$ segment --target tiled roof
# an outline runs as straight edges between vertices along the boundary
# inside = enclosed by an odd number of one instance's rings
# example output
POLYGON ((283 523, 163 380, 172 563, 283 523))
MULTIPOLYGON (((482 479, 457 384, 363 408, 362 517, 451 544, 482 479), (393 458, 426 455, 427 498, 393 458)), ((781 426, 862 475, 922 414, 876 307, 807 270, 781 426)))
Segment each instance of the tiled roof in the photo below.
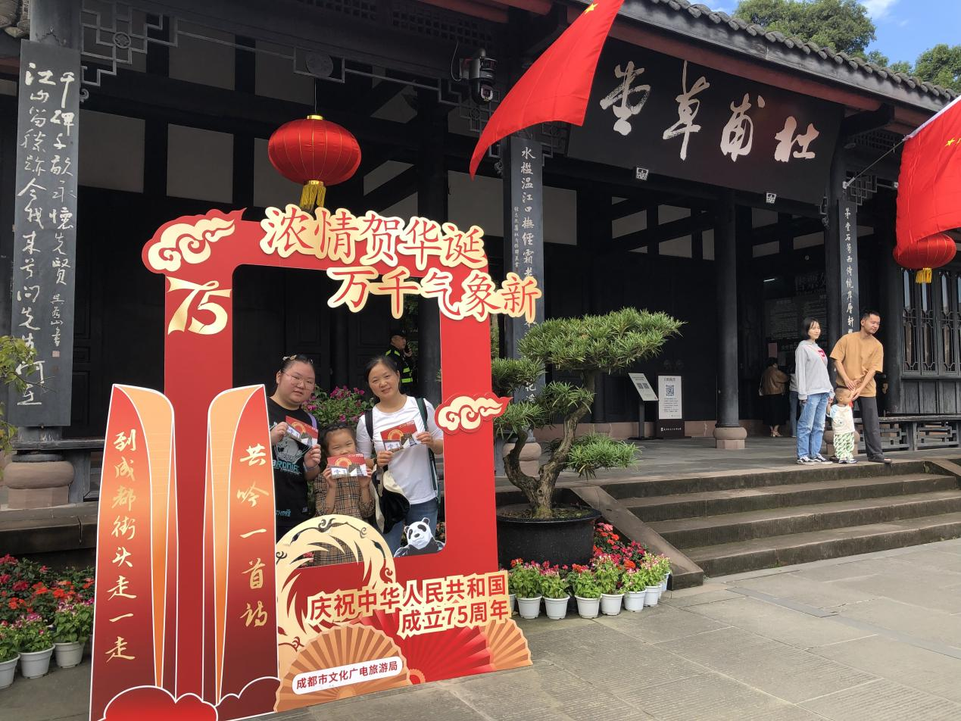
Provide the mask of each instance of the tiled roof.
POLYGON ((811 42, 805 42, 795 37, 789 37, 779 32, 766 30, 762 27, 731 16, 723 12, 713 10, 702 4, 696 4, 683 0, 646 0, 652 4, 670 7, 704 23, 725 24, 735 31, 744 32, 752 36, 761 38, 773 44, 778 44, 807 55, 819 57, 823 63, 847 64, 852 68, 869 75, 875 75, 896 85, 903 85, 911 89, 917 89, 932 96, 946 100, 952 99, 959 94, 955 91, 924 81, 919 78, 890 70, 860 58, 819 46, 811 42))

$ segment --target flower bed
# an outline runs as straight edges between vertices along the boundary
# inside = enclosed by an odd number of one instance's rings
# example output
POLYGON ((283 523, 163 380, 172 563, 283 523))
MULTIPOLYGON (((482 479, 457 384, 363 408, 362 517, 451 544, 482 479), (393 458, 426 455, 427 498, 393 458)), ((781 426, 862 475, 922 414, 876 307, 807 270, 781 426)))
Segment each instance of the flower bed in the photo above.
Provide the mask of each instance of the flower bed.
MULTIPOLYGON (((94 570, 90 568, 55 571, 41 564, 25 559, 18 559, 8 554, 0 558, 0 666, 21 657, 21 663, 31 655, 36 656, 53 649, 54 644, 79 644, 76 648, 81 649, 92 633, 94 594, 94 570)), ((22 670, 24 677, 36 677, 46 673, 47 654, 41 669, 30 675, 24 666, 22 670)), ((7 680, 0 681, 8 686, 13 677, 11 670, 7 680)))
MULTIPOLYGON (((623 597, 628 596, 625 607, 636 612, 645 606, 656 605, 658 597, 664 589, 671 568, 667 556, 650 554, 637 541, 626 542, 609 523, 598 523, 595 528, 593 557, 589 565, 553 566, 548 562, 525 561, 519 558, 512 561, 509 573, 509 592, 521 599, 567 599, 570 593, 576 598, 580 615, 589 619, 597 615, 599 606, 607 614, 619 614, 623 597)), ((524 615, 530 619, 536 616, 529 605, 524 615)), ((559 621, 565 614, 552 614, 549 607, 548 616, 559 621)))

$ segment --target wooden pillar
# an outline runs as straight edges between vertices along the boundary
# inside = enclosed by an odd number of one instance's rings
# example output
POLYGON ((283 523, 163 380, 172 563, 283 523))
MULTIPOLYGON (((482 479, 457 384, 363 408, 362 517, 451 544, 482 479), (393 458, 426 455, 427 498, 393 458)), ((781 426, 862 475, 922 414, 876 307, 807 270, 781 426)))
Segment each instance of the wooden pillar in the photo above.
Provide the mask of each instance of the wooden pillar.
MULTIPOLYGON (((417 170, 418 214, 441 223, 448 220, 448 181, 445 160, 445 141, 447 133, 447 113, 445 107, 440 105, 435 91, 421 90, 418 94, 418 123, 421 133, 421 144, 417 170)), ((436 405, 441 404, 441 384, 438 378, 441 365, 439 305, 433 300, 420 301, 417 368, 420 394, 436 405)))
POLYGON ((732 190, 723 190, 717 204, 715 234, 715 259, 717 278, 717 294, 716 298, 718 339, 717 370, 718 399, 717 406, 717 422, 714 434, 717 448, 735 450, 745 448, 746 431, 740 426, 738 394, 737 261, 737 250, 734 194, 732 190))

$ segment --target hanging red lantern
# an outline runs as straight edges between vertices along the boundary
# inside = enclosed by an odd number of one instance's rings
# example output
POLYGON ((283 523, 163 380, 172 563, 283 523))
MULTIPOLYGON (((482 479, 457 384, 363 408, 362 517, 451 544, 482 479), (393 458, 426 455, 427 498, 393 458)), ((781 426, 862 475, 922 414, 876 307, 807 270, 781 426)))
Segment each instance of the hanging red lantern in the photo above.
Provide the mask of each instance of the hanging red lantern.
POLYGON ((361 161, 361 150, 354 135, 338 124, 325 120, 319 115, 311 115, 304 119, 291 121, 283 125, 272 134, 268 143, 268 158, 277 171, 287 179, 304 185, 299 207, 309 211, 318 206, 323 206, 327 187, 341 183, 351 178, 357 170, 361 161))
POLYGON ((895 261, 904 268, 917 270, 916 278, 917 282, 931 283, 932 269, 949 263, 956 256, 956 244, 953 238, 943 233, 937 233, 930 236, 904 244, 899 241, 894 250, 895 261))

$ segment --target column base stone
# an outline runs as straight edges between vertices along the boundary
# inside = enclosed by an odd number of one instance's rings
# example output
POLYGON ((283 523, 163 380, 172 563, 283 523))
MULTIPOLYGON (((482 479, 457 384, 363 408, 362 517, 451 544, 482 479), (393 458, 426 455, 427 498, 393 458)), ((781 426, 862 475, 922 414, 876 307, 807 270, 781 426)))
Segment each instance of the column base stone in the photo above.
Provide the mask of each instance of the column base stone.
POLYGON ((747 430, 740 426, 733 427, 716 427, 713 433, 716 443, 716 448, 723 450, 740 450, 746 447, 747 430))
MULTIPOLYGON (((541 454, 541 446, 532 436, 525 444, 520 454, 520 468, 523 473, 533 477, 537 477, 539 470, 539 462, 541 454)), ((515 444, 513 443, 505 443, 503 453, 505 458, 511 451, 515 444)))
POLYGON ((15 460, 4 469, 3 482, 8 490, 8 508, 13 509, 32 509, 66 505, 69 501, 69 487, 74 478, 74 472, 71 463, 63 461, 19 462, 15 460))

